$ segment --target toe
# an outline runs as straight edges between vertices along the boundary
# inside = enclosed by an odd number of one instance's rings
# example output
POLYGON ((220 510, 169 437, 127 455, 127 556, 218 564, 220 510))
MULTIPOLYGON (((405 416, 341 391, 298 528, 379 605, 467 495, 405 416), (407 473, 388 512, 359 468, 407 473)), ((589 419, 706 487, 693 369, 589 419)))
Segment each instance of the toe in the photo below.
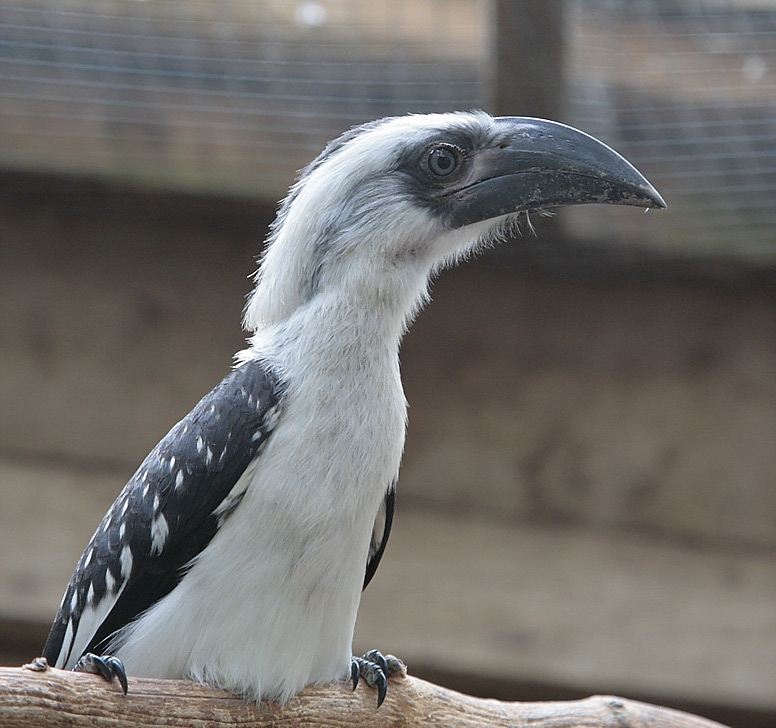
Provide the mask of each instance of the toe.
POLYGON ((402 676, 406 676, 407 670, 405 663, 400 659, 390 654, 383 655, 386 666, 384 669, 385 674, 389 677, 402 676))
POLYGON ((111 684, 114 679, 118 680, 122 690, 126 695, 128 690, 128 685, 125 668, 122 662, 118 658, 111 656, 102 657, 91 653, 86 653, 77 661, 73 668, 73 671, 80 672, 84 672, 98 675, 111 684))
POLYGON ((363 655, 363 659, 369 662, 377 665, 383 672, 383 673, 387 673, 388 669, 384 656, 377 650, 372 650, 363 655))
POLYGON ((406 667, 402 661, 391 655, 384 655, 375 649, 360 657, 352 656, 351 667, 351 678, 354 689, 358 683, 359 679, 363 679, 366 684, 377 690, 377 704, 378 708, 386 698, 388 683, 387 678, 396 675, 406 675, 406 667))
POLYGON ((94 674, 98 675, 108 682, 112 682, 113 676, 110 669, 104 660, 100 657, 91 653, 86 653, 74 664, 73 671, 94 674))
POLYGON ((128 682, 125 668, 123 662, 119 659, 113 656, 108 656, 105 660, 110 669, 111 675, 117 679, 125 695, 128 693, 128 682))

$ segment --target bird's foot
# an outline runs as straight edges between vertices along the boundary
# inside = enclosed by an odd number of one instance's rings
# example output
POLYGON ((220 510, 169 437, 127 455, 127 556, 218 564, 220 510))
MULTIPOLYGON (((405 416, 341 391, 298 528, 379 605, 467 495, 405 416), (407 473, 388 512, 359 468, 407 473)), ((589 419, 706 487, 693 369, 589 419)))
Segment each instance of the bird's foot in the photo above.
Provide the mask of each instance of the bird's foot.
POLYGON ((387 687, 387 678, 399 675, 406 676, 406 666, 401 660, 392 655, 382 655, 378 650, 372 650, 361 657, 353 656, 351 663, 351 678, 354 691, 358 684, 359 679, 363 679, 369 687, 376 688, 378 694, 377 705, 378 709, 386 697, 387 687))
POLYGON ((29 663, 23 664, 21 668, 36 672, 43 672, 49 670, 49 665, 45 657, 37 657, 29 663))
POLYGON ((77 661, 73 668, 73 671, 82 672, 99 675, 108 682, 112 683, 116 678, 126 696, 128 689, 128 683, 125 669, 121 660, 113 656, 108 655, 104 656, 99 656, 92 653, 86 653, 77 661))

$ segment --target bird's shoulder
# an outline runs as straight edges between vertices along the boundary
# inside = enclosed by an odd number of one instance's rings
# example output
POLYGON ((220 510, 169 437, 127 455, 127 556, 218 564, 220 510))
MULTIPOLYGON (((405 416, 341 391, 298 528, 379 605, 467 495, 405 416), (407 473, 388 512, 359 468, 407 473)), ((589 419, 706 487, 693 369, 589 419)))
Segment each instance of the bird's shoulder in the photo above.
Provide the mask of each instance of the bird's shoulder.
POLYGON ((180 421, 167 434, 148 455, 106 515, 102 526, 108 535, 124 524, 126 535, 135 540, 136 547, 146 554, 162 553, 165 540, 156 522, 174 538, 188 537, 202 521, 215 514, 250 463, 260 452, 276 425, 282 401, 282 386, 277 376, 260 360, 252 360, 233 370, 180 421))

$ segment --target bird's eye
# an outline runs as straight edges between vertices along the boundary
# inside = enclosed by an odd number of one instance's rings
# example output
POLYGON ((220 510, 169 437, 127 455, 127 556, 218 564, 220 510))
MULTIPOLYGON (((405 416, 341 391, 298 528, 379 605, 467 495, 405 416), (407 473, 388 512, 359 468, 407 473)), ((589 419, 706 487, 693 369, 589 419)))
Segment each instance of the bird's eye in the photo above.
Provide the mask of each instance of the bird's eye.
POLYGON ((455 149, 447 146, 437 146, 430 150, 427 159, 428 168, 436 177, 446 177, 453 173, 458 167, 460 160, 460 156, 455 149))

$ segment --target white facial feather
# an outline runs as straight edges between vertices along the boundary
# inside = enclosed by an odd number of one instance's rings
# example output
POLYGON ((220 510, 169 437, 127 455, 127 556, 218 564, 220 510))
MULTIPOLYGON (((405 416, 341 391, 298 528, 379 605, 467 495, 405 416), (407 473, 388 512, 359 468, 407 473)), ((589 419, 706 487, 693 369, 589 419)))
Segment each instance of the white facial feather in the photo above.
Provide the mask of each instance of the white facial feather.
POLYGON ((406 308, 405 315, 415 310, 424 294, 428 275, 473 245, 493 225, 492 221, 455 232, 443 227, 439 218, 407 196, 402 177, 395 170, 406 150, 452 130, 479 127, 489 129, 494 120, 483 112, 457 113, 396 117, 362 131, 306 170, 284 204, 256 276, 256 287, 245 310, 244 326, 253 333, 280 322, 305 302, 317 286, 336 285, 351 289, 358 284, 396 298, 396 305, 406 308), (396 293, 394 277, 407 277, 407 262, 414 263, 419 280, 413 280, 411 294, 401 282, 396 293), (338 265, 324 267, 326 256, 338 265))

